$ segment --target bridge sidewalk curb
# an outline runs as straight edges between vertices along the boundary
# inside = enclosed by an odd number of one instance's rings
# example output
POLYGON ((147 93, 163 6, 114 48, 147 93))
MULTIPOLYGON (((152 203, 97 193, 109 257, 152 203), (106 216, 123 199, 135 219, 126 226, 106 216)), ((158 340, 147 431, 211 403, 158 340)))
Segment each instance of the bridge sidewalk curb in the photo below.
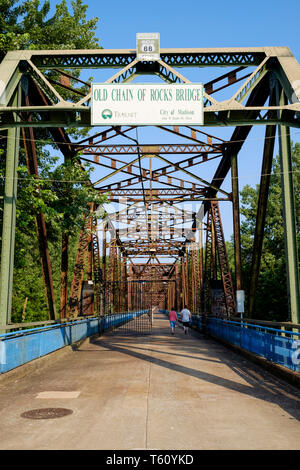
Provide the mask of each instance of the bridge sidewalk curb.
POLYGON ((29 374, 40 371, 60 360, 68 355, 72 355, 85 341, 89 341, 96 337, 99 337, 99 334, 97 334, 92 336, 85 338, 72 344, 51 352, 48 354, 21 365, 0 375, 0 388, 12 382, 16 382, 27 376, 29 374))
POLYGON ((300 374, 292 371, 278 364, 275 364, 270 361, 251 352, 230 343, 226 341, 208 333, 200 330, 196 327, 192 327, 192 329, 203 334, 217 342, 218 342, 235 352, 260 366, 277 377, 283 379, 292 385, 300 389, 300 374))

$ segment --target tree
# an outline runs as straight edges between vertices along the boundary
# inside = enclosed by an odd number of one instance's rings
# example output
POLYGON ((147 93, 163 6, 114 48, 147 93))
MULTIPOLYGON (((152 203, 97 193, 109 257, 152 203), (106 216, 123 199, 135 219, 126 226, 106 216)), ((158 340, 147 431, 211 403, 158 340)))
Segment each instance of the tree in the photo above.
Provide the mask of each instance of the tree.
POLYGON ((51 205, 54 210, 61 233, 61 272, 60 309, 60 317, 66 317, 66 302, 68 290, 69 243, 69 238, 75 233, 79 231, 82 227, 83 216, 88 217, 95 207, 106 200, 105 196, 99 196, 97 191, 90 185, 90 176, 92 168, 87 166, 83 169, 78 162, 68 161, 60 165, 52 173, 50 186, 56 197, 53 201, 51 205))
POLYGON ((90 20, 85 19, 88 6, 83 4, 82 0, 75 0, 71 1, 72 12, 69 12, 67 4, 65 0, 63 0, 56 5, 56 10, 53 16, 49 18, 50 7, 51 5, 49 0, 45 0, 41 5, 41 0, 27 0, 20 2, 13 0, 1 0, 0 5, 0 47, 2 58, 7 51, 19 49, 74 49, 95 48, 99 48, 98 39, 94 36, 98 18, 94 18, 90 20))
MULTIPOLYGON (((278 155, 274 160, 268 200, 260 274, 256 296, 256 312, 255 317, 259 319, 285 321, 289 321, 286 276, 284 230, 282 207, 281 182, 281 172, 279 159, 278 155)), ((241 192, 241 213, 244 217, 241 227, 242 257, 244 269, 244 282, 245 286, 249 285, 249 281, 251 265, 253 244, 259 189, 258 184, 255 189, 247 185, 241 192)), ((293 177, 296 211, 299 216, 300 206, 300 143, 292 145, 293 177)), ((300 225, 298 220, 297 229, 298 251, 300 247, 300 225)))
MULTIPOLYGON (((60 267, 64 261, 56 255, 61 251, 58 244, 65 238, 77 240, 83 213, 87 210, 88 203, 99 201, 98 194, 87 182, 90 177, 90 169, 81 169, 76 159, 58 165, 60 159, 56 154, 57 147, 51 140, 48 130, 40 128, 34 131, 38 168, 40 179, 37 181, 35 176, 28 176, 24 149, 21 139, 18 189, 14 294, 13 319, 19 321, 27 291, 30 298, 27 308, 28 319, 37 319, 33 314, 37 306, 35 299, 40 298, 41 286, 41 276, 37 274, 39 255, 37 247, 33 240, 36 239, 35 217, 37 213, 43 212, 46 221, 49 246, 52 256, 52 263, 55 288, 59 291, 60 267), (29 278, 36 279, 36 283, 32 282, 28 283, 29 278), (52 147, 51 152, 47 145, 52 147)), ((22 1, 0 0, 0 61, 7 51, 19 49, 79 49, 100 48, 95 34, 98 18, 87 20, 86 15, 88 6, 83 4, 82 0, 75 0, 71 2, 70 12, 65 0, 61 1, 55 5, 55 13, 50 15, 50 0, 26 0, 22 1)), ((67 133, 75 138, 86 134, 88 130, 65 129, 67 133)), ((72 96, 72 91, 60 88, 59 91, 65 100, 72 96)), ((4 157, 6 152, 6 138, 0 140, 0 151, 4 157)), ((44 320, 46 301, 40 303, 40 318, 44 320)), ((47 78, 56 80, 59 72, 51 71, 47 73, 47 78)), ((4 176, 5 158, 0 162, 0 176, 4 176)), ((72 76, 77 77, 81 74, 79 70, 72 70, 72 76)), ((70 256, 73 261, 75 248, 72 243, 70 256)), ((0 228, 2 233, 2 214, 0 210, 0 228)))

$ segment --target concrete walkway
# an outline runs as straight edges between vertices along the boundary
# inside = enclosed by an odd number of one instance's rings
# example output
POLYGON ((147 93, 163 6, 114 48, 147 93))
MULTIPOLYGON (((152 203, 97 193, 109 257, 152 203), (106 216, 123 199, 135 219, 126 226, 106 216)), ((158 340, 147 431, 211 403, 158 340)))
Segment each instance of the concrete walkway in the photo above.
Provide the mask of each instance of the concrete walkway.
POLYGON ((71 351, 54 360, 54 355, 49 356, 46 366, 22 377, 15 374, 8 380, 0 379, 0 449, 9 449, 211 449, 300 449, 300 391, 273 376, 216 342, 194 332, 184 336, 182 328, 177 327, 175 336, 171 336, 168 322, 165 316, 157 314, 154 319, 152 336, 128 337, 113 332, 91 341, 87 339, 77 351, 71 351), (32 420, 20 416, 24 412, 35 408, 70 408, 73 413, 61 418, 32 420))

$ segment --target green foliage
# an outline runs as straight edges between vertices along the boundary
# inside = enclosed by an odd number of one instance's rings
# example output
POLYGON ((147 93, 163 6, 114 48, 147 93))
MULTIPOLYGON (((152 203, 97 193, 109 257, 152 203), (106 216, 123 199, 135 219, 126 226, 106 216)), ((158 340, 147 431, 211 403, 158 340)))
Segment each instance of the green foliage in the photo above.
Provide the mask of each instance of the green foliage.
POLYGON ((72 12, 68 11, 67 2, 63 0, 56 5, 56 10, 53 16, 49 18, 50 6, 50 1, 46 0, 41 4, 41 0, 26 0, 22 2, 16 2, 13 0, 1 0, 0 5, 0 49, 3 57, 4 53, 10 50, 21 49, 74 49, 95 48, 99 47, 98 40, 95 36, 95 31, 97 24, 98 18, 94 18, 90 20, 86 20, 86 14, 88 6, 83 4, 82 0, 75 0, 71 2, 72 12))
MULTIPOLYGON (((282 188, 281 177, 281 171, 279 157, 274 160, 270 185, 265 227, 261 267, 256 297, 256 303, 255 318, 260 319, 283 321, 289 320, 286 277, 284 230, 281 188, 282 188)), ((250 281, 250 274, 256 217, 259 187, 257 184, 256 189, 246 185, 241 192, 241 214, 245 217, 241 225, 242 257, 244 283, 246 291, 250 281)), ((293 178, 296 212, 299 217, 300 201, 300 144, 296 143, 292 149, 293 167, 293 178)), ((297 227, 298 249, 300 248, 300 225, 298 220, 297 227)))
POLYGON ((55 214, 51 219, 59 224, 62 231, 69 235, 73 234, 76 229, 81 227, 83 214, 87 213, 90 203, 100 204, 106 199, 102 196, 98 196, 98 192, 90 185, 90 176, 93 169, 90 167, 83 168, 76 162, 69 161, 56 167, 50 176, 51 184, 46 183, 45 191, 56 195, 48 206, 52 209, 55 214))
MULTIPOLYGON (((106 200, 103 195, 99 196, 97 191, 89 184, 91 169, 82 169, 77 162, 68 162, 57 166, 53 169, 46 164, 41 171, 41 179, 37 180, 26 174, 27 170, 24 166, 20 166, 19 171, 18 198, 16 216, 17 220, 16 225, 15 274, 14 280, 12 321, 21 322, 24 300, 28 298, 26 309, 26 321, 32 321, 47 318, 47 307, 41 269, 37 238, 36 234, 35 215, 43 211, 46 223, 56 302, 58 311, 59 306, 60 284, 60 257, 62 232, 67 233, 70 237, 70 251, 69 256, 70 260, 69 273, 73 272, 79 232, 82 226, 83 215, 89 213, 89 203, 100 204, 106 200)), ((40 158, 40 167, 43 162, 40 158)))
MULTIPOLYGON (((48 318, 47 306, 36 233, 36 214, 42 212, 45 216, 57 309, 59 308, 61 239, 63 231, 70 236, 69 251, 70 273, 72 273, 83 215, 89 208, 88 203, 93 202, 98 203, 103 201, 88 183, 91 175, 91 168, 81 168, 77 161, 59 164, 59 156, 52 154, 58 150, 57 145, 52 143, 48 130, 35 128, 34 134, 40 180, 28 175, 24 149, 20 139, 20 153, 18 173, 18 194, 16 216, 16 234, 12 321, 22 321, 24 302, 27 297, 25 321, 43 320, 48 318)), ((67 49, 88 49, 100 47, 95 34, 98 18, 86 19, 88 6, 81 0, 73 0, 69 9, 66 0, 55 2, 55 12, 50 16, 50 0, 0 0, 0 61, 9 50, 26 49, 36 50, 67 49)), ((4 190, 6 139, 6 134, 2 133, 0 141, 0 192, 2 197, 4 190)), ((90 129, 86 128, 82 130, 74 129, 64 129, 75 139, 87 134, 90 129)), ((74 92, 58 87, 59 92, 65 100, 73 100, 74 92)), ((2 232, 3 199, 0 199, 0 235, 2 232)), ((57 81, 59 74, 53 70, 47 73, 47 77, 57 81)), ((73 77, 79 77, 80 70, 72 70, 73 77)), ((87 87, 83 84, 78 90, 87 93, 87 87)), ((71 79, 70 87, 79 85, 71 79)))

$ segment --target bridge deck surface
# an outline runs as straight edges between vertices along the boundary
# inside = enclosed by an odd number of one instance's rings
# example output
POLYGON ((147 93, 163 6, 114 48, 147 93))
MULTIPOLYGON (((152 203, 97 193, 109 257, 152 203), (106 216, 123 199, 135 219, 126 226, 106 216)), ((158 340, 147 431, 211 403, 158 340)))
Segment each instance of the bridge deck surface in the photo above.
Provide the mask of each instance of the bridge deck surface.
POLYGON ((159 314, 154 317, 153 332, 151 336, 131 337, 108 333, 101 337, 85 341, 78 350, 70 352, 54 361, 49 356, 47 365, 21 378, 16 375, 10 381, 0 380, 0 449, 234 449, 300 449, 300 391, 280 380, 216 342, 193 331, 185 337, 182 328, 176 327, 176 336, 171 336, 168 322, 165 316, 159 314), (57 419, 35 420, 22 418, 21 414, 29 409, 61 407, 71 409, 74 413, 57 419))

